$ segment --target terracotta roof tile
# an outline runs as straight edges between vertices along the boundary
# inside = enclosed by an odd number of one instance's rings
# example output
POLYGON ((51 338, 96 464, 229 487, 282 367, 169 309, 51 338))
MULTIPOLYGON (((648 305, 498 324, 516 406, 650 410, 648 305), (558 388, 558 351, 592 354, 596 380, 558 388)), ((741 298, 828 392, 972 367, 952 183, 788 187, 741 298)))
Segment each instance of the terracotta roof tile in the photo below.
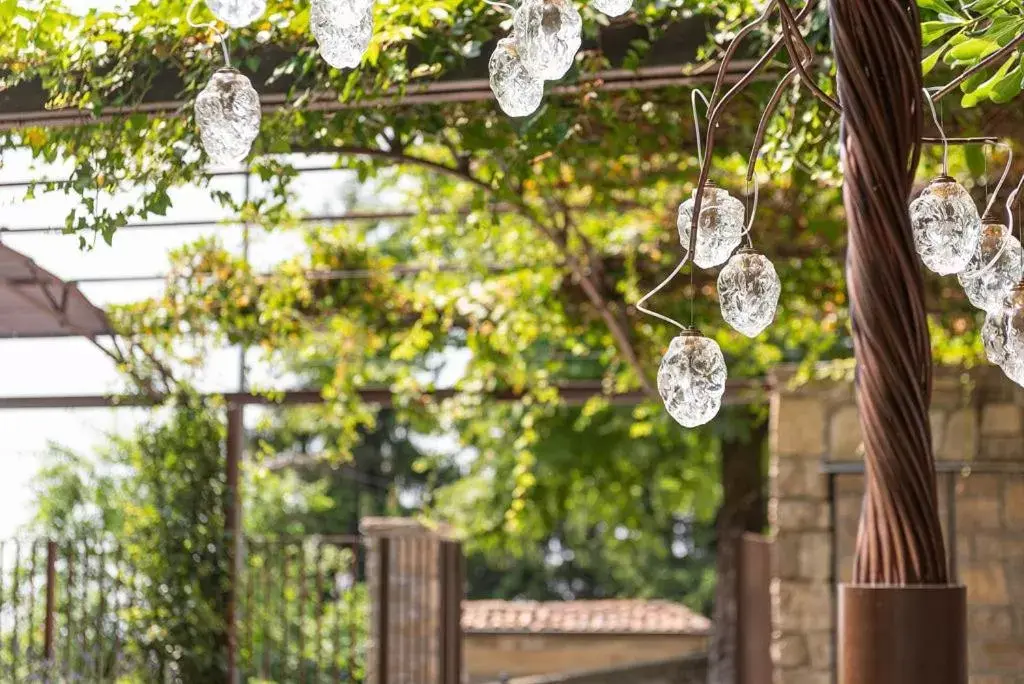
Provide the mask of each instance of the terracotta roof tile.
POLYGON ((710 629, 710 620, 680 604, 662 600, 643 600, 619 599, 605 600, 550 602, 487 600, 463 602, 462 625, 465 632, 490 633, 561 633, 584 634, 592 633, 643 634, 707 634, 710 629))

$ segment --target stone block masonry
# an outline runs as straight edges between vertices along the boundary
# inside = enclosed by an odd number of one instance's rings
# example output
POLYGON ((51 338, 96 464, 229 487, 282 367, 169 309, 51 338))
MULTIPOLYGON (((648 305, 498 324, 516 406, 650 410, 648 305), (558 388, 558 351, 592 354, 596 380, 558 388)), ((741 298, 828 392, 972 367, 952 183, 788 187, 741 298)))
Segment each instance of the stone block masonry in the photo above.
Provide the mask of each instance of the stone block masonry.
MULTIPOLYGON (((792 370, 780 369, 774 377, 771 404, 770 520, 775 538, 773 565, 773 656, 775 684, 831 684, 834 669, 836 608, 834 582, 850 581, 863 489, 863 476, 855 472, 863 459, 858 414, 851 382, 827 381, 794 386, 792 370), (843 464, 844 474, 825 476, 826 464, 843 464)), ((948 544, 956 553, 953 569, 968 588, 970 680, 972 684, 1024 684, 1024 391, 991 367, 966 371, 937 369, 930 416, 934 449, 941 471, 938 484, 939 505, 948 544)))

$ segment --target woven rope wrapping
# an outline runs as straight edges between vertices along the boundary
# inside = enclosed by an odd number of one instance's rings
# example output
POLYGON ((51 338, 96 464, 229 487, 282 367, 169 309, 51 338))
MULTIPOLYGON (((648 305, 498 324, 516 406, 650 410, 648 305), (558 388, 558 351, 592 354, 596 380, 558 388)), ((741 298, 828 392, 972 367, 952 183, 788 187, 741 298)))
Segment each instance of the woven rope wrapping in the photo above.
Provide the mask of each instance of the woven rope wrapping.
POLYGON ((929 417, 931 357, 923 294, 923 279, 913 245, 908 204, 919 157, 922 122, 921 45, 916 0, 829 0, 843 124, 840 143, 845 177, 844 200, 849 228, 847 272, 857 364, 857 391, 866 458, 866 490, 858 536, 854 575, 856 584, 947 584, 947 569, 937 503, 929 417))

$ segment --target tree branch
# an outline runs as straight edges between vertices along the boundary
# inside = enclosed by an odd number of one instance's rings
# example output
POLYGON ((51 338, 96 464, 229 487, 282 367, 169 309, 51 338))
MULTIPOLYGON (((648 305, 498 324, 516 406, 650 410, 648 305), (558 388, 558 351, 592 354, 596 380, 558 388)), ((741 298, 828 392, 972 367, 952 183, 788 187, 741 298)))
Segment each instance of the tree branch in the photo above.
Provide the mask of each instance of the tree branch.
POLYGON ((970 68, 966 70, 943 87, 931 98, 936 101, 944 97, 953 91, 963 82, 975 74, 985 69, 1000 63, 1010 56, 1024 41, 1024 33, 1016 37, 1005 46, 982 60, 970 68))

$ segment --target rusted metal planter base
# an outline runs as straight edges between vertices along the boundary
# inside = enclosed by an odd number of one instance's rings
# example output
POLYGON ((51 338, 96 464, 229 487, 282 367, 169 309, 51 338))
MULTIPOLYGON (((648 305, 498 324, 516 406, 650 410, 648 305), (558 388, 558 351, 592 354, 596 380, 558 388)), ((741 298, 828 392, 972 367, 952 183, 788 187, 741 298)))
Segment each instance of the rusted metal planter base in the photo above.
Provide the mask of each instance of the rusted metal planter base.
POLYGON ((966 589, 961 586, 946 586, 886 587, 854 585, 841 585, 839 591, 839 680, 840 684, 967 684, 966 634, 966 589))

